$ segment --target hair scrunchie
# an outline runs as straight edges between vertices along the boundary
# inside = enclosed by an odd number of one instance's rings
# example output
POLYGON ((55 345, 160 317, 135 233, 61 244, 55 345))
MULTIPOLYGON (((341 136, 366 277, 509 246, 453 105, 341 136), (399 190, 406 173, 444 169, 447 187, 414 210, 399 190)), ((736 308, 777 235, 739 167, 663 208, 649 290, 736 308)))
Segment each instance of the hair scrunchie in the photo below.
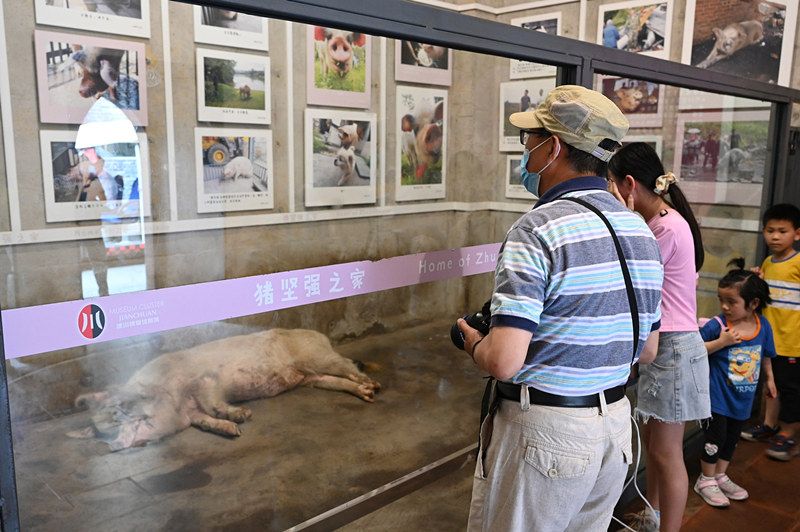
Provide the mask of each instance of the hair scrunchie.
POLYGON ((671 185, 678 182, 678 178, 671 172, 667 172, 667 173, 658 177, 655 182, 655 186, 653 190, 657 195, 662 196, 667 193, 670 186, 671 185))

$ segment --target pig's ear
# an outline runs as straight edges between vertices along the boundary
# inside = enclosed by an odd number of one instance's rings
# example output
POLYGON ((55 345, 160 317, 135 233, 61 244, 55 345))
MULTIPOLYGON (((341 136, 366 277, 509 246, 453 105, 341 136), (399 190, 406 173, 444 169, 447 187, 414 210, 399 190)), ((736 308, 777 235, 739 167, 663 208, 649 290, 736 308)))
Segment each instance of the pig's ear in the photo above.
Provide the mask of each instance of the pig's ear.
POLYGON ((82 429, 75 430, 67 432, 66 435, 71 438, 82 439, 90 439, 95 436, 95 432, 93 427, 89 426, 82 429))
POLYGON ((325 36, 326 28, 318 26, 315 26, 314 31, 314 39, 318 41, 323 41, 325 40, 325 36))
POLYGON ((444 106, 444 101, 440 101, 436 106, 434 110, 434 121, 439 121, 443 120, 444 106))
POLYGON ((362 33, 353 33, 353 45, 361 47, 364 47, 366 43, 366 35, 362 33))
POLYGON ((723 35, 721 29, 716 27, 712 29, 712 31, 715 37, 718 42, 723 40, 723 35))

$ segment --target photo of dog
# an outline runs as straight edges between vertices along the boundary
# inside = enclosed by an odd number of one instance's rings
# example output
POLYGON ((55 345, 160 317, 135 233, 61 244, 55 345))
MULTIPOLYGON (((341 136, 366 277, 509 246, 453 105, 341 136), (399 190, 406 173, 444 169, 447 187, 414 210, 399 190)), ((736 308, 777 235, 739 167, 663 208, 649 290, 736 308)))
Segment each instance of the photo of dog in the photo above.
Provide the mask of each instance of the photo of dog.
POLYGON ((671 32, 672 10, 672 0, 655 1, 651 0, 634 0, 604 5, 599 7, 597 37, 597 43, 607 47, 668 59, 671 32))
POLYGON ((598 76, 597 90, 614 102, 617 106, 626 116, 632 128, 643 127, 661 127, 663 120, 663 109, 661 96, 663 89, 661 85, 647 81, 635 79, 602 76, 598 76))
POLYGON ((318 26, 307 26, 308 50, 307 93, 308 103, 333 106, 368 108, 370 104, 371 54, 371 37, 362 33, 318 26))
POLYGON ((442 46, 398 39, 395 43, 395 80, 436 85, 450 86, 452 82, 452 72, 453 50, 442 46))
POLYGON ((273 209, 272 131, 259 129, 195 128, 196 144, 197 190, 198 212, 222 212, 267 209, 273 209))
POLYGON ((546 97, 550 90, 555 87, 555 78, 540 78, 500 83, 500 91, 499 114, 500 118, 499 131, 499 151, 523 152, 523 148, 519 140, 519 130, 509 122, 509 118, 513 113, 526 111, 536 108, 546 97))
MULTIPOLYGON (((555 12, 529 17, 515 18, 510 21, 510 25, 521 27, 532 31, 536 31, 553 35, 561 35, 561 12, 555 12)), ((540 63, 510 59, 510 79, 522 79, 536 77, 547 77, 556 76, 557 72, 557 67, 540 63)))
POLYGON ((270 73, 270 62, 268 57, 206 49, 197 49, 198 120, 206 121, 269 124, 271 110, 270 73))
POLYGON ((268 51, 268 19, 256 16, 218 8, 193 6, 195 42, 234 47, 268 51))
POLYGON ((337 111, 326 109, 306 109, 306 190, 305 205, 312 206, 358 203, 375 202, 375 185, 377 148, 375 140, 376 115, 367 113, 337 111))
POLYGON ((149 0, 34 0, 36 11, 36 23, 41 24, 79 29, 90 31, 149 38, 150 34, 150 15, 149 0))
POLYGON ((142 80, 146 79, 144 45, 128 42, 41 31, 37 30, 35 35, 36 63, 39 99, 40 121, 48 123, 82 123, 86 113, 98 98, 106 98, 123 110, 134 125, 147 125, 146 98, 147 86, 142 80))
POLYGON ((687 4, 687 18, 684 39, 683 62, 719 72, 728 73, 770 83, 788 84, 791 67, 798 3, 785 0, 744 0, 728 9, 708 9, 710 0, 690 0, 687 4))

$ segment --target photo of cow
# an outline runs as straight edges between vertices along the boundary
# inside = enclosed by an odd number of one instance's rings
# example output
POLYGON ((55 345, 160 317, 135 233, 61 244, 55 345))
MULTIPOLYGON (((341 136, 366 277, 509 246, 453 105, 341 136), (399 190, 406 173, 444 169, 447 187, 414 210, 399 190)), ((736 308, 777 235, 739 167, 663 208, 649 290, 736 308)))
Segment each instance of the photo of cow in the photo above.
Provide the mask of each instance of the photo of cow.
POLYGON ((663 92, 663 86, 647 81, 635 79, 602 76, 598 76, 598 90, 617 105, 629 121, 632 128, 647 127, 661 127, 663 120, 663 109, 661 96, 663 92))
POLYGON ((46 123, 81 124, 86 114, 98 98, 104 98, 112 102, 124 112, 135 126, 147 126, 147 89, 144 45, 132 42, 36 30, 35 35, 35 45, 40 121, 46 123))
POLYGON ((195 42, 267 51, 268 47, 268 19, 256 16, 218 8, 193 6, 195 42))
POLYGON ((150 37, 150 13, 149 0, 34 0, 36 11, 36 22, 39 24, 79 29, 89 31, 148 38, 150 37))
POLYGON ((341 107, 369 108, 371 91, 371 37, 362 33, 318 26, 308 26, 307 31, 308 52, 307 59, 307 99, 309 104, 314 104, 341 107))
MULTIPOLYGON (((532 31, 536 31, 553 35, 561 35, 561 12, 555 12, 529 17, 515 18, 510 21, 511 25, 521 27, 532 31)), ((540 63, 527 61, 522 61, 510 59, 510 79, 520 79, 536 77, 554 77, 557 73, 557 67, 540 63)))
POLYGON ((447 47, 405 40, 395 40, 395 80, 435 85, 449 86, 452 82, 452 71, 453 51, 447 47))
POLYGON ((241 123, 269 124, 271 111, 270 72, 270 61, 268 57, 263 56, 206 49, 197 49, 198 120, 203 121, 241 123))
POLYGON ((789 85, 798 5, 797 1, 779 0, 742 0, 724 9, 715 9, 716 3, 712 0, 687 0, 682 62, 703 68, 765 82, 789 85))
POLYGON ((519 130, 509 122, 509 117, 516 112, 522 112, 534 109, 545 99, 550 90, 554 88, 556 82, 555 78, 542 78, 519 81, 500 83, 500 101, 499 114, 500 118, 499 131, 499 151, 506 151, 523 152, 523 147, 519 140, 519 130))
POLYGON ((607 47, 668 59, 670 46, 672 13, 672 0, 655 1, 651 0, 634 0, 603 5, 599 6, 597 36, 597 43, 607 47))

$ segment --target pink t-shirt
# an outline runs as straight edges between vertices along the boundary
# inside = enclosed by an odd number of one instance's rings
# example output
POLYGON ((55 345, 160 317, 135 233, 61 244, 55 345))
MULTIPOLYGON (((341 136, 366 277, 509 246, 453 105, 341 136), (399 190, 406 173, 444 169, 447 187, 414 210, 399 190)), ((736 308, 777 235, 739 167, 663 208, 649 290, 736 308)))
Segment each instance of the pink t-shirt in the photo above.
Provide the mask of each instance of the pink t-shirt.
POLYGON ((656 239, 660 249, 664 271, 661 311, 662 314, 660 332, 685 332, 698 330, 697 319, 696 288, 698 275, 695 269, 694 242, 690 227, 683 217, 673 209, 669 208, 649 220, 648 225, 656 239))

